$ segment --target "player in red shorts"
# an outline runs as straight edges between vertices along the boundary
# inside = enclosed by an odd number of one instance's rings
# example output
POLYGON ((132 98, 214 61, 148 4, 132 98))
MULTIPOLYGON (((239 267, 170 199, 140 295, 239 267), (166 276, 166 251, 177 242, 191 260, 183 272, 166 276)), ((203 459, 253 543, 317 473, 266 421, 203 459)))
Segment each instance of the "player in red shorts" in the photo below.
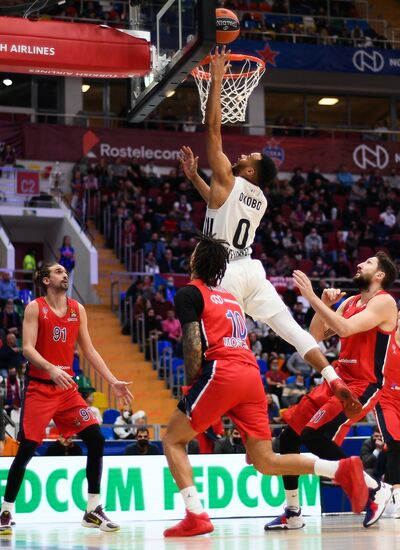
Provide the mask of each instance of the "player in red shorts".
MULTIPOLYGON (((301 443, 305 444, 311 452, 322 458, 336 460, 346 456, 340 446, 352 423, 362 419, 375 405, 383 382, 390 342, 396 328, 397 310, 395 300, 384 289, 390 287, 396 277, 396 267, 383 251, 359 264, 353 280, 360 290, 360 294, 346 299, 335 312, 330 309, 344 294, 338 289, 328 289, 323 292, 321 300, 315 295, 308 277, 300 271, 294 271, 294 279, 301 293, 310 303, 315 312, 310 328, 311 334, 319 341, 333 334, 340 335, 341 349, 336 368, 336 372, 358 398, 364 408, 358 417, 349 421, 343 414, 339 400, 335 397, 325 382, 303 397, 299 403, 282 414, 288 426, 280 435, 281 454, 299 452, 301 443)), ((284 477, 287 507, 282 515, 265 525, 265 529, 296 529, 304 527, 299 501, 297 476, 284 477)), ((369 505, 363 524, 367 528, 378 520, 391 496, 391 486, 375 481, 371 476, 364 474, 369 490, 369 505)))
POLYGON ((88 498, 87 507, 82 522, 83 527, 98 528, 103 531, 116 531, 120 528, 106 516, 100 503, 100 487, 104 441, 97 421, 78 391, 77 386, 73 379, 72 365, 75 345, 78 342, 87 360, 111 386, 116 396, 129 405, 133 397, 127 387, 128 383, 117 380, 110 371, 92 344, 88 330, 86 312, 82 305, 66 296, 69 284, 68 274, 63 266, 55 262, 46 264, 37 272, 36 280, 46 295, 36 299, 26 306, 23 327, 23 351, 25 358, 29 361, 20 421, 19 448, 16 456, 10 468, 0 515, 0 535, 12 533, 12 511, 28 464, 43 439, 46 427, 52 418, 63 437, 70 437, 77 432, 88 448, 86 473, 88 482, 88 498))
POLYGON ((391 339, 386 365, 384 372, 384 384, 379 397, 379 401, 375 408, 375 412, 377 423, 387 447, 386 462, 385 481, 393 485, 393 496, 395 505, 394 518, 400 518, 400 312, 398 318, 397 330, 391 339))
POLYGON ((266 398, 258 366, 250 349, 243 310, 234 296, 217 286, 224 274, 228 259, 228 252, 222 241, 202 236, 191 258, 191 283, 177 293, 175 297, 176 312, 183 328, 183 348, 188 389, 171 418, 163 441, 164 449, 171 472, 179 488, 185 504, 186 514, 184 519, 176 525, 165 530, 164 536, 171 537, 200 535, 214 531, 208 515, 203 509, 193 481, 192 471, 186 452, 186 444, 225 413, 229 416, 240 432, 248 454, 256 469, 265 475, 284 475, 313 473, 336 479, 351 498, 354 511, 359 512, 365 505, 368 496, 360 459, 356 457, 335 462, 295 455, 281 456, 273 453, 268 419, 266 398))

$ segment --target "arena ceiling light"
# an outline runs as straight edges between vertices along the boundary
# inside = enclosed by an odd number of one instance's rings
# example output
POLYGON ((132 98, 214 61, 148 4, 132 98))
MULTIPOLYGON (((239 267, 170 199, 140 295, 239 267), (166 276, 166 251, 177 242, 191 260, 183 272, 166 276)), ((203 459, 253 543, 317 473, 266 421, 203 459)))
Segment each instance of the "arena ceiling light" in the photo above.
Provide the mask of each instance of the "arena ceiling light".
POLYGON ((339 99, 334 97, 323 97, 325 98, 321 98, 318 102, 319 105, 326 106, 332 106, 336 105, 339 101, 339 99))
POLYGON ((165 92, 165 97, 168 98, 173 97, 171 96, 175 95, 175 90, 169 90, 165 92))
POLYGON ((4 80, 2 81, 5 86, 7 86, 7 87, 12 85, 13 83, 14 82, 10 79, 8 78, 4 78, 6 79, 2 79, 4 80))
POLYGON ((83 84, 82 87, 82 92, 85 93, 89 91, 91 86, 88 84, 83 84))

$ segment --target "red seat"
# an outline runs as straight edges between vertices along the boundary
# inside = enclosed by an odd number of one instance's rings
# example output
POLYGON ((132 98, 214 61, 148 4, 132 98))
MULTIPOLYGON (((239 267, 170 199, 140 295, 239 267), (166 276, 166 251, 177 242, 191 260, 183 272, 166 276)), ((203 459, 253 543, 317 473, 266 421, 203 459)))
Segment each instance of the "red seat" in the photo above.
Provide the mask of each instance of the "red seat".
POLYGON ((341 209, 342 210, 344 210, 346 206, 348 201, 348 197, 343 195, 335 195, 334 197, 334 201, 337 207, 341 209))
POLYGON ((358 262, 362 262, 366 260, 370 257, 373 256, 374 252, 372 248, 370 247, 365 246, 361 246, 359 249, 358 262))
POLYGON ((292 211, 292 209, 290 206, 286 205, 282 205, 281 210, 281 214, 285 221, 287 221, 288 220, 290 215, 292 211))
POLYGON ((256 242, 258 243, 253 243, 252 248, 254 257, 256 258, 260 258, 261 254, 264 252, 264 248, 262 244, 263 243, 256 242))
POLYGON ((314 262, 312 260, 306 259, 302 259, 297 262, 297 268, 307 274, 310 274, 314 266, 314 262))
POLYGON ((338 242, 336 233, 332 232, 330 232, 325 234, 326 244, 326 249, 327 251, 336 250, 338 247, 338 242))
POLYGON ((378 223, 379 221, 380 211, 378 207, 368 207, 366 210, 366 214, 367 220, 370 220, 374 222, 374 223, 378 223))

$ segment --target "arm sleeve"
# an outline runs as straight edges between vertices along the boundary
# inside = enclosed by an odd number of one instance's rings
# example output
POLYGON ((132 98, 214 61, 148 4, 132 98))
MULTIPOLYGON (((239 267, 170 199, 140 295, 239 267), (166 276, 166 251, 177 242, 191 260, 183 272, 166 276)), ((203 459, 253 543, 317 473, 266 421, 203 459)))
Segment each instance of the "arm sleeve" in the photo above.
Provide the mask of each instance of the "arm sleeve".
POLYGON ((187 323, 198 321, 204 309, 204 300, 199 289, 192 285, 188 285, 177 292, 174 299, 176 315, 182 326, 187 323))

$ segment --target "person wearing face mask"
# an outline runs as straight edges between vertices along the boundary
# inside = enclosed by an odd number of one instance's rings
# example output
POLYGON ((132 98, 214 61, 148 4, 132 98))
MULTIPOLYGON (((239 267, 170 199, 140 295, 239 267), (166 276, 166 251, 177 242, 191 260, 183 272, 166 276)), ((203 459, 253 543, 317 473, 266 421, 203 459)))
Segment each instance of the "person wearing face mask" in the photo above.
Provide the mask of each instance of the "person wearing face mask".
POLYGON ((293 382, 286 385, 286 386, 283 390, 281 402, 284 407, 289 407, 295 404, 299 401, 301 397, 307 393, 307 390, 304 384, 304 375, 298 374, 293 382))
POLYGON ((117 417, 114 424, 115 426, 113 429, 116 439, 121 439, 126 440, 131 439, 135 439, 135 431, 133 427, 134 422, 132 419, 132 410, 129 408, 122 411, 121 415, 117 417))
POLYGON ((241 436, 239 431, 234 425, 230 431, 229 437, 225 437, 218 440, 215 445, 214 452, 216 454, 228 454, 245 453, 246 450, 243 444, 241 436))
POLYGON ((126 447, 124 455, 159 455, 160 453, 158 447, 154 444, 149 441, 149 431, 147 427, 138 428, 136 435, 136 442, 131 444, 126 447))

